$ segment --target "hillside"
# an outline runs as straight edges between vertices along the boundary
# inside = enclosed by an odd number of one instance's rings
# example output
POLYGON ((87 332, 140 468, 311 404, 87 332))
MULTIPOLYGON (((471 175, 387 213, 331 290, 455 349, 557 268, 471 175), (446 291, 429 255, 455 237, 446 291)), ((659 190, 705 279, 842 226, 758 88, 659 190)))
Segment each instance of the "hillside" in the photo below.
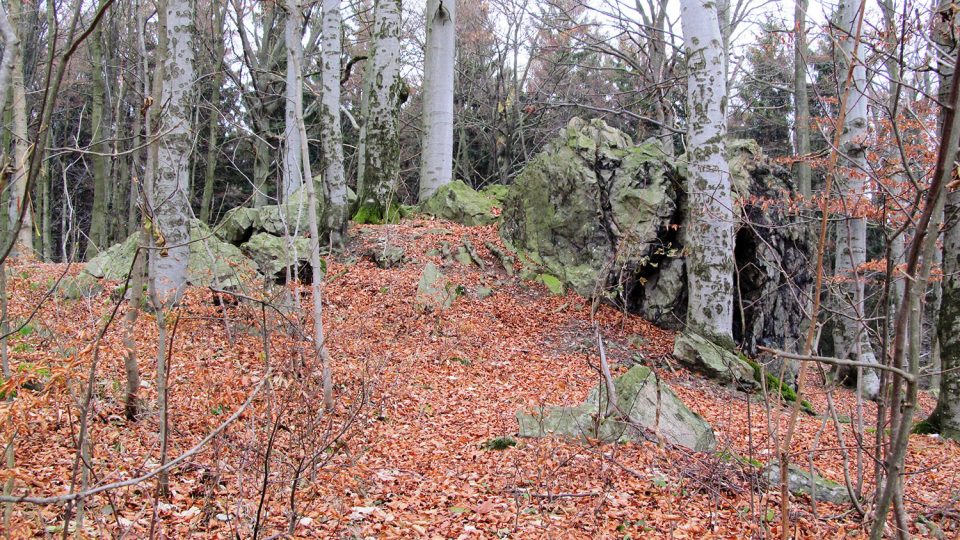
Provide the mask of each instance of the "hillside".
MULTIPOLYGON (((572 440, 517 438, 516 412, 550 404, 577 404, 600 379, 589 302, 571 293, 554 297, 542 285, 507 276, 482 244, 499 241, 493 227, 466 227, 443 221, 408 220, 398 225, 357 227, 349 250, 329 259, 324 308, 337 397, 336 412, 322 414, 318 368, 293 327, 310 328, 305 308, 281 324, 276 313, 250 301, 232 301, 221 311, 209 290, 191 289, 174 325, 170 371, 170 459, 188 450, 254 396, 241 415, 207 445, 170 472, 170 494, 155 504, 156 480, 98 494, 86 500, 83 537, 145 536, 153 525, 167 537, 277 537, 287 531, 292 500, 297 513, 292 536, 308 538, 540 538, 743 537, 775 534, 779 494, 759 488, 756 463, 769 461, 775 453, 768 430, 786 424, 788 408, 693 376, 669 359, 673 335, 605 305, 595 315, 616 374, 636 360, 649 366, 715 428, 720 452, 702 455, 648 442, 603 445, 572 440), (422 266, 432 260, 465 293, 446 311, 424 313, 413 305, 422 266), (485 270, 427 255, 444 240, 454 244, 469 236, 487 265, 485 270), (363 255, 386 239, 404 248, 406 260, 396 267, 382 270, 363 255), (264 354, 263 319, 269 327, 269 352, 264 354), (489 298, 477 298, 480 286, 493 289, 489 298)), ((79 402, 94 353, 93 340, 114 307, 109 288, 97 296, 70 301, 54 294, 28 322, 32 310, 62 273, 79 270, 66 265, 22 265, 12 270, 10 318, 25 324, 9 341, 15 384, 32 381, 3 412, 17 428, 16 493, 39 497, 64 494, 70 485, 79 402)), ((123 323, 117 316, 99 348, 100 369, 92 402, 90 487, 136 477, 158 467, 157 415, 149 408, 136 423, 123 419, 123 323)), ((956 527, 956 471, 960 465, 960 447, 933 437, 913 436, 905 495, 912 512, 956 527)), ((836 429, 842 430, 845 448, 857 447, 849 418, 856 416, 854 396, 838 388, 832 398, 845 424, 802 414, 794 446, 797 460, 812 461, 826 477, 843 482, 836 429)), ((799 497, 791 505, 801 537, 840 537, 863 534, 856 514, 843 507, 799 497)), ((58 506, 17 505, 13 510, 14 538, 59 532, 58 506)), ((155 404, 155 320, 143 314, 136 327, 145 403, 155 404)), ((808 398, 817 412, 828 411, 828 393, 815 381, 808 398)), ((864 405, 864 425, 874 425, 875 407, 864 405)), ((921 401, 925 414, 934 402, 926 396, 921 401)))

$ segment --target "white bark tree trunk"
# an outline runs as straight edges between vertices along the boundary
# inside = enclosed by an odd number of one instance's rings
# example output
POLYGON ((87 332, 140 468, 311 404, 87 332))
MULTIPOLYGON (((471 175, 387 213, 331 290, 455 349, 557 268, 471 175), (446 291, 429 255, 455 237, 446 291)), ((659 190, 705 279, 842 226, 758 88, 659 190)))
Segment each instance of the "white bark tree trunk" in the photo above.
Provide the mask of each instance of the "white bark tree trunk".
POLYGON ((303 185, 302 156, 303 142, 300 131, 297 127, 296 111, 298 102, 302 105, 302 91, 298 91, 297 83, 301 75, 295 68, 296 58, 303 58, 302 36, 303 32, 303 15, 298 11, 293 14, 288 6, 286 17, 284 33, 287 59, 286 74, 285 126, 283 144, 282 200, 286 201, 293 192, 303 185))
POLYGON ((343 144, 340 110, 341 45, 341 22, 340 0, 323 0, 322 11, 322 29, 321 76, 323 92, 320 105, 321 125, 321 140, 324 162, 325 225, 329 232, 334 243, 341 243, 346 229, 349 216, 344 165, 343 144))
MULTIPOLYGON (((838 306, 840 317, 834 332, 834 343, 837 357, 862 362, 877 363, 866 329, 864 306, 864 283, 859 271, 866 260, 866 218, 857 211, 858 205, 864 201, 865 189, 867 118, 866 76, 863 46, 855 47, 854 39, 860 3, 854 0, 843 0, 838 7, 838 25, 845 35, 841 39, 841 49, 846 62, 854 62, 853 75, 846 103, 846 115, 840 142, 840 150, 851 172, 844 174, 846 184, 841 187, 849 212, 837 223, 834 276, 840 278, 838 306)), ((857 386, 866 398, 875 399, 879 393, 879 375, 874 369, 863 369, 857 386)))
POLYGON ((154 236, 158 249, 151 250, 150 262, 157 296, 161 303, 169 306, 179 300, 186 282, 189 253, 189 191, 190 155, 192 147, 192 89, 194 81, 194 52, 193 9, 189 0, 167 0, 165 33, 167 37, 166 51, 157 51, 163 56, 163 79, 161 101, 166 107, 160 118, 161 126, 157 131, 166 134, 157 151, 157 171, 151 204, 154 215, 154 236))
MULTIPOLYGON (((332 378, 328 350, 325 344, 325 337, 322 316, 322 288, 323 275, 320 258, 318 204, 315 184, 312 180, 305 184, 307 199, 308 226, 311 240, 310 244, 312 273, 312 300, 314 323, 314 342, 315 352, 322 365, 322 371, 325 409, 329 411, 333 409, 332 386, 332 378)), ((288 86, 295 96, 293 113, 293 129, 299 133, 302 141, 307 141, 306 132, 303 116, 302 91, 303 87, 302 69, 303 61, 302 46, 298 54, 288 55, 288 62, 292 64, 294 73, 293 86, 288 86)), ((302 28, 303 18, 300 0, 286 0, 288 21, 295 17, 298 28, 302 28)), ((303 178, 312 178, 308 149, 305 143, 301 148, 300 161, 302 165, 301 173, 303 178)))
MULTIPOLYGON (((29 143, 27 139, 27 107, 24 83, 23 50, 19 40, 14 52, 12 78, 12 108, 13 122, 12 131, 14 139, 14 166, 9 206, 9 219, 16 242, 12 254, 21 257, 34 257, 32 232, 33 228, 29 197, 27 187, 29 143), (21 211, 24 215, 22 221, 20 217, 21 211)), ((19 32, 22 16, 23 3, 18 0, 10 3, 10 14, 14 28, 19 32)))
POLYGON ((453 158, 454 79, 456 29, 456 2, 452 0, 428 0, 426 8, 426 32, 423 102, 423 133, 419 196, 420 201, 426 200, 441 187, 452 181, 453 158))
POLYGON ((726 102, 725 61, 716 5, 708 0, 681 0, 681 19, 685 51, 688 61, 688 123, 687 140, 689 205, 686 236, 688 245, 687 266, 689 297, 687 324, 690 329, 724 345, 732 347, 734 244, 734 226, 729 168, 725 158, 726 102))
POLYGON ((378 0, 375 9, 373 37, 375 41, 373 54, 369 65, 370 85, 365 122, 364 165, 363 192, 359 194, 360 207, 354 219, 361 223, 382 222, 390 219, 390 209, 393 204, 399 171, 399 99, 404 86, 400 74, 400 45, 399 41, 401 5, 400 0, 378 0))

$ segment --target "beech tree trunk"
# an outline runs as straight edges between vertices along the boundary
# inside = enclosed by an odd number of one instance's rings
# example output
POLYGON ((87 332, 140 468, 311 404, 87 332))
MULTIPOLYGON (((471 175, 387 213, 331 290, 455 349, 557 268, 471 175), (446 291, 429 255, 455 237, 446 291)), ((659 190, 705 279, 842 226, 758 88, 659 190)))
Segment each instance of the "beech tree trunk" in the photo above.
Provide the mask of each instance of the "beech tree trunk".
POLYGON ((421 202, 433 195, 436 190, 452 181, 453 159, 454 75, 456 33, 455 29, 456 1, 428 0, 426 8, 426 36, 423 91, 423 133, 421 149, 421 163, 419 197, 421 202))
MULTIPOLYGON (((846 204, 836 228, 835 275, 839 280, 839 295, 837 309, 839 316, 834 332, 836 357, 860 362, 877 363, 866 329, 864 306, 864 284, 860 269, 866 260, 866 218, 857 208, 864 202, 865 192, 867 117, 866 75, 863 46, 856 46, 854 39, 860 3, 855 0, 843 0, 838 7, 837 20, 841 33, 841 51, 846 62, 854 62, 853 75, 846 104, 846 115, 840 142, 840 150, 850 171, 843 175, 845 183, 839 183, 846 204)), ((873 369, 863 369, 858 381, 858 388, 868 399, 876 399, 879 393, 879 374, 873 369)))
POLYGON ((302 43, 303 21, 302 14, 291 13, 289 6, 292 2, 287 2, 288 8, 286 16, 284 33, 287 59, 286 76, 285 123, 283 143, 282 201, 284 201, 303 184, 302 158, 304 142, 297 126, 296 104, 302 101, 302 90, 298 95, 297 84, 300 74, 295 71, 296 58, 303 58, 303 47, 302 43))
POLYGON ((399 109, 401 94, 405 92, 404 84, 400 76, 400 44, 399 40, 401 4, 399 0, 378 0, 376 4, 373 29, 374 49, 368 72, 369 86, 366 116, 364 120, 365 130, 362 191, 358 193, 360 206, 354 218, 359 223, 378 223, 390 220, 399 173, 399 109))
POLYGON ((164 138, 157 151, 157 172, 153 192, 152 209, 154 214, 153 235, 158 249, 151 250, 151 272, 155 281, 156 294, 162 303, 170 305, 178 300, 186 283, 189 248, 189 167, 192 144, 192 88, 194 77, 193 9, 189 0, 167 0, 165 33, 167 42, 165 51, 158 48, 158 63, 162 57, 163 79, 160 102, 166 105, 158 133, 165 133, 164 138))
MULTIPOLYGON (((927 421, 931 430, 938 432, 944 437, 960 440, 960 191, 955 187, 946 194, 944 217, 942 264, 943 277, 941 284, 939 314, 937 329, 939 348, 939 393, 936 408, 927 421)), ((932 38, 944 54, 938 55, 939 97, 942 103, 948 103, 949 81, 953 75, 954 61, 949 51, 956 51, 956 43, 952 29, 958 18, 951 2, 942 0, 935 16, 936 24, 932 38)), ((941 112, 940 121, 942 127, 945 122, 945 115, 941 112)))
MULTIPOLYGON (((14 138, 14 152, 12 186, 9 202, 9 218, 11 225, 10 230, 15 239, 13 255, 23 257, 33 257, 34 253, 32 231, 33 227, 29 196, 27 189, 29 143, 27 137, 27 108, 24 78, 23 51, 22 43, 18 41, 15 46, 11 84, 12 88, 12 113, 13 117, 12 130, 14 138), (23 215, 22 221, 20 217, 21 211, 23 215)), ((10 5, 10 16, 12 24, 18 33, 21 32, 22 0, 11 0, 10 5)))
POLYGON ((734 249, 734 221, 729 168, 725 158, 726 114, 726 89, 724 48, 715 4, 708 0, 681 0, 681 21, 688 67, 688 115, 687 148, 689 164, 688 185, 689 205, 686 236, 688 248, 687 265, 689 304, 687 318, 688 328, 726 346, 732 347, 734 249))
POLYGON ((324 162, 325 226, 329 232, 334 243, 340 244, 346 231, 349 214, 347 197, 340 110, 341 38, 341 22, 340 0, 324 0, 322 7, 322 36, 321 75, 323 92, 320 105, 321 125, 321 140, 324 162))

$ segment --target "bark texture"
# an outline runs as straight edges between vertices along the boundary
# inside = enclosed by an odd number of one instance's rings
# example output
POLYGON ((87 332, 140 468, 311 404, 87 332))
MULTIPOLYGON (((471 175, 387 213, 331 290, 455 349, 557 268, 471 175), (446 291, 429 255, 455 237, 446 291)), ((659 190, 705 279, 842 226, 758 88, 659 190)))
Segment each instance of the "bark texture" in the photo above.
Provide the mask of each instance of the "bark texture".
POLYGON ((423 129, 419 200, 424 201, 434 194, 438 188, 452 182, 453 156, 453 126, 455 46, 456 36, 455 31, 456 1, 428 0, 426 11, 427 30, 425 52, 423 101, 423 129))
POLYGON ((362 181, 358 183, 359 208, 353 219, 360 223, 376 223, 396 219, 392 212, 399 173, 399 107, 407 91, 400 74, 400 38, 401 4, 399 0, 378 0, 376 4, 373 31, 374 49, 367 74, 369 86, 364 123, 363 160, 363 172, 362 181))
POLYGON ((681 19, 688 70, 687 98, 688 110, 687 150, 688 166, 687 191, 689 199, 686 235, 688 246, 687 273, 689 305, 686 323, 691 330, 702 334, 720 343, 732 341, 733 310, 734 238, 733 203, 728 164, 724 158, 726 129, 726 70, 724 39, 721 33, 716 3, 702 0, 681 0, 681 19))
POLYGON ((190 248, 189 193, 190 154, 193 142, 192 125, 192 88, 194 80, 194 53, 193 10, 189 0, 167 0, 165 33, 167 37, 167 45, 163 60, 163 85, 161 95, 166 108, 161 118, 160 132, 166 133, 157 151, 157 170, 152 199, 154 241, 158 249, 151 250, 151 268, 157 295, 162 303, 169 304, 178 301, 186 282, 190 248))
POLYGON ((339 243, 346 230, 349 213, 344 165, 343 142, 340 111, 340 84, 342 47, 341 38, 341 19, 340 0, 324 0, 322 8, 322 34, 321 75, 323 92, 320 105, 321 127, 321 141, 323 153, 324 172, 323 179, 325 204, 324 213, 324 224, 335 243, 339 243))

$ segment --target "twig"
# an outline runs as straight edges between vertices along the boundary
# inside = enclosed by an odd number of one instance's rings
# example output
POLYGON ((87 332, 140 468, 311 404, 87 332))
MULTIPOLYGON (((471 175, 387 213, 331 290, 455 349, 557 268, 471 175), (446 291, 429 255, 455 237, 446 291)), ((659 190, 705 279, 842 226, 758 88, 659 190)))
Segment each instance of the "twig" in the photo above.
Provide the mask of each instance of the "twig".
POLYGON ((819 362, 843 366, 869 368, 889 371, 898 375, 911 382, 915 380, 914 376, 910 373, 894 366, 858 361, 853 361, 831 357, 827 357, 812 355, 805 355, 758 346, 758 350, 779 356, 783 358, 804 361, 808 361, 819 362))

